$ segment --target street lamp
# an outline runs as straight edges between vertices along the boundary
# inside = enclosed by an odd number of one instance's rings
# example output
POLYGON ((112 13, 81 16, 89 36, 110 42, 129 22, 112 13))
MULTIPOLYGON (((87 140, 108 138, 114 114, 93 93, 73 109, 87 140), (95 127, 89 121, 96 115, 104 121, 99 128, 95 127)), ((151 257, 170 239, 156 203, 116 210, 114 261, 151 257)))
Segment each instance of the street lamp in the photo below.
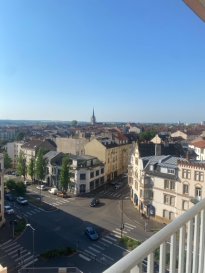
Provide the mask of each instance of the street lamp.
POLYGON ((32 235, 32 240, 33 254, 33 270, 34 268, 34 259, 35 261, 34 252, 34 234, 35 230, 29 222, 27 225, 26 223, 26 227, 30 227, 32 231, 33 237, 32 235))

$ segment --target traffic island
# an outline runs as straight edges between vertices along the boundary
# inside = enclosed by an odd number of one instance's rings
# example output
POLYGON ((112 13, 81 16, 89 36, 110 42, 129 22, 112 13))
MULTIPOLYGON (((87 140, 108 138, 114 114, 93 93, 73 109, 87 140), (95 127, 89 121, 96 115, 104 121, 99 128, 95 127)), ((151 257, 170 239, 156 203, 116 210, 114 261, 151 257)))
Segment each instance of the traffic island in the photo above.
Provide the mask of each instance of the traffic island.
POLYGON ((141 244, 142 242, 126 236, 123 236, 123 237, 119 239, 120 245, 124 248, 130 251, 131 251, 141 244))
POLYGON ((40 255, 39 257, 45 261, 47 261, 54 258, 59 257, 66 256, 70 256, 74 254, 76 254, 76 250, 72 248, 68 247, 64 247, 66 248, 55 249, 49 250, 41 254, 40 255))

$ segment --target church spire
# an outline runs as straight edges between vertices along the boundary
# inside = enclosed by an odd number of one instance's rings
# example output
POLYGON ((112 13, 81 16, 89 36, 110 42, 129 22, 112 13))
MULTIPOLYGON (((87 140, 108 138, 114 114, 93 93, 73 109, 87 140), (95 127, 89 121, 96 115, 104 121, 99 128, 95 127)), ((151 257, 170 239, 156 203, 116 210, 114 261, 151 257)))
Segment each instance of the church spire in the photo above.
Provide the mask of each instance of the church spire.
POLYGON ((94 112, 94 106, 93 108, 93 113, 91 119, 91 124, 94 125, 95 125, 96 121, 96 118, 94 112))

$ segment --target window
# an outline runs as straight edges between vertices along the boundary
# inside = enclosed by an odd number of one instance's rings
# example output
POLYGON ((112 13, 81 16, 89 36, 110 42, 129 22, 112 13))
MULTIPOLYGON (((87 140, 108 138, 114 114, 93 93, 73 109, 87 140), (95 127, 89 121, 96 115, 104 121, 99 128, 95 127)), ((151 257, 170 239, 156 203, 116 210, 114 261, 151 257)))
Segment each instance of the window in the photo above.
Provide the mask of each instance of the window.
POLYGON ((175 196, 168 195, 164 195, 164 204, 171 206, 175 206, 175 196))
POLYGON ((104 168, 101 168, 101 174, 105 173, 104 172, 104 168))
POLYGON ((173 169, 168 169, 168 173, 171 174, 175 174, 175 170, 173 169))
POLYGON ((94 172, 91 172, 90 174, 90 178, 94 178, 94 172))
POLYGON ((167 219, 172 220, 174 219, 174 213, 166 210, 163 210, 163 217, 167 219))
POLYGON ((96 170, 96 176, 99 176, 99 170, 96 170))
POLYGON ((184 210, 188 210, 189 208, 189 202, 185 200, 182 200, 182 209, 184 210))
POLYGON ((189 179, 191 178, 191 171, 187 169, 182 169, 182 178, 189 179))
POLYGON ((189 185, 187 184, 183 184, 183 194, 189 194, 189 185))
POLYGON ((166 180, 165 178, 164 183, 164 189, 173 190, 175 190, 175 181, 170 180, 166 180))
POLYGON ((200 182, 204 181, 204 173, 199 171, 195 171, 194 176, 194 177, 196 181, 202 181, 200 182))
POLYGON ((202 190, 200 186, 196 186, 195 189, 195 197, 199 199, 200 200, 202 196, 202 190))
POLYGON ((86 175, 87 174, 84 173, 80 174, 80 180, 86 180, 86 175))

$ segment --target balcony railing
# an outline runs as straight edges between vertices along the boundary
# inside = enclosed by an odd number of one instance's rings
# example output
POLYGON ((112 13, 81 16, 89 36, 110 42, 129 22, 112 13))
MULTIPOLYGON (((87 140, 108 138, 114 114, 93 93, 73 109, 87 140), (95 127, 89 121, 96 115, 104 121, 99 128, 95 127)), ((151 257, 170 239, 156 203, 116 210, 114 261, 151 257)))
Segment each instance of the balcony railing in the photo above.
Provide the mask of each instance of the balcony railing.
POLYGON ((162 273, 170 272, 171 273, 200 273, 205 272, 205 264, 204 259, 205 255, 205 199, 201 201, 151 237, 131 252, 109 268, 103 272, 106 273, 138 273, 142 272, 153 273, 157 272, 162 273))

